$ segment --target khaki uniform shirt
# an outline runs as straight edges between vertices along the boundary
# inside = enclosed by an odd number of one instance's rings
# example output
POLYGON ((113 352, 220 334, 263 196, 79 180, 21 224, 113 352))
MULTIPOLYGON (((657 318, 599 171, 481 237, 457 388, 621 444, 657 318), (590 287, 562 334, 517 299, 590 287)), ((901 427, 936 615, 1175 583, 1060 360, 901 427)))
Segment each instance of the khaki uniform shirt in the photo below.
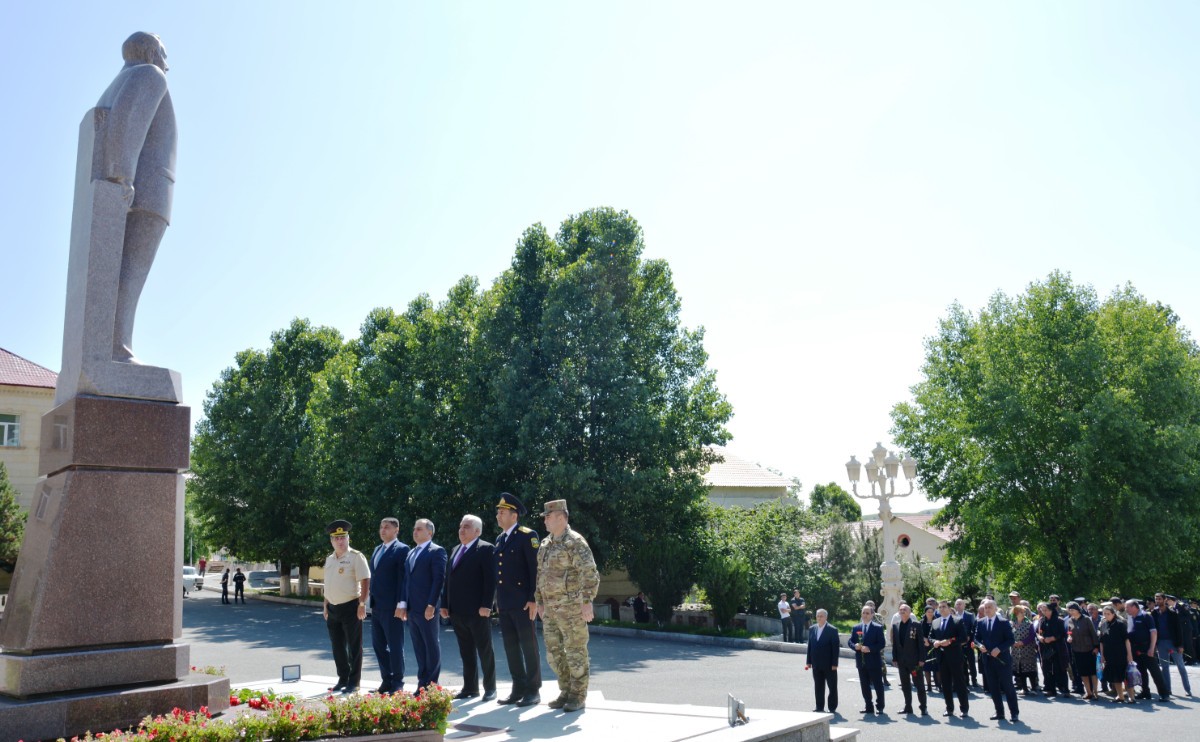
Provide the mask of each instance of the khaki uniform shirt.
POLYGON ((370 577, 370 570, 367 558, 360 551, 350 548, 340 559, 335 552, 329 555, 324 564, 324 594, 327 602, 333 605, 338 605, 360 598, 360 582, 370 577))
POLYGON ((559 537, 550 535, 542 542, 538 552, 537 586, 534 599, 538 604, 550 606, 591 603, 597 595, 599 584, 599 574, 589 545, 582 536, 569 528, 559 537))

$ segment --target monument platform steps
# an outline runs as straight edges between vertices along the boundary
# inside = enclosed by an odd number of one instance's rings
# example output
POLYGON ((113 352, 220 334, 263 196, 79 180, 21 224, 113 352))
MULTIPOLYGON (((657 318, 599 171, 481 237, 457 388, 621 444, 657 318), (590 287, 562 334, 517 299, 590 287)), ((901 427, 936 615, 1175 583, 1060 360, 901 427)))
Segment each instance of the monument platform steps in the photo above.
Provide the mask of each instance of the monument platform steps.
MULTIPOLYGON (((749 722, 735 727, 728 726, 726 708, 678 704, 660 704, 607 700, 601 692, 589 691, 585 710, 573 714, 551 709, 544 703, 534 707, 520 708, 472 699, 455 702, 446 739, 455 741, 487 738, 487 742, 558 740, 568 735, 572 742, 626 740, 641 742, 670 742, 703 739, 707 742, 838 742, 857 738, 858 730, 846 727, 831 727, 832 714, 748 708, 749 722)), ((248 684, 244 687, 290 693, 300 697, 317 698, 324 696, 337 678, 306 675, 298 682, 283 684, 276 680, 248 684)), ((363 689, 376 685, 379 678, 363 675, 363 689)), ((506 696, 512 687, 502 683, 497 688, 500 697, 506 696)))

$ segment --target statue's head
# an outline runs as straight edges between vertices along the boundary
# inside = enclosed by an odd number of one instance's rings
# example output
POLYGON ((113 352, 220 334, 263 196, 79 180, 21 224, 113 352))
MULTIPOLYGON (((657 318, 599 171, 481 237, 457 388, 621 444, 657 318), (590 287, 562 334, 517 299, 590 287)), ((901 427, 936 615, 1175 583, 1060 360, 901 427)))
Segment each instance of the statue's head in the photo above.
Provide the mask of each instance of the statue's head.
POLYGON ((125 62, 130 65, 141 64, 153 64, 165 72, 169 69, 166 63, 166 55, 165 46, 157 35, 145 32, 135 32, 124 43, 122 47, 122 55, 125 62))

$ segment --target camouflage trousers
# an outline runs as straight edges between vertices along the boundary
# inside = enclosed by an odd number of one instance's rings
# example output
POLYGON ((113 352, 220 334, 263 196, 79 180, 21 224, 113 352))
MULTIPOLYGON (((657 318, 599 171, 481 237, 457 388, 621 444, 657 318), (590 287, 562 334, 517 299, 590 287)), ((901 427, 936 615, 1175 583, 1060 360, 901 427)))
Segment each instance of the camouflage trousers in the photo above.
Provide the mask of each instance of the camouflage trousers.
POLYGON ((587 646, 589 638, 588 627, 581 614, 581 606, 577 604, 560 606, 546 606, 543 618, 543 631, 548 663, 557 676, 560 693, 579 700, 586 700, 589 681, 589 658, 587 646))

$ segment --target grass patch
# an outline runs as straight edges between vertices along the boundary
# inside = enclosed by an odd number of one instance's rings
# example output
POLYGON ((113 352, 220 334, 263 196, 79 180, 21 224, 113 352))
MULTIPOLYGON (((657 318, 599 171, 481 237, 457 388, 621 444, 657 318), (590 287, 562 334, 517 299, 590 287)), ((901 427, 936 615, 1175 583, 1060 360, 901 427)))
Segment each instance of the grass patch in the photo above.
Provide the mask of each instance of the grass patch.
MULTIPOLYGON (((301 596, 294 593, 284 597, 291 599, 296 599, 310 601, 308 602, 322 603, 324 599, 323 596, 315 595, 311 595, 301 596)), ((255 589, 254 592, 260 595, 276 597, 281 597, 279 588, 266 588, 264 589, 255 589)))

